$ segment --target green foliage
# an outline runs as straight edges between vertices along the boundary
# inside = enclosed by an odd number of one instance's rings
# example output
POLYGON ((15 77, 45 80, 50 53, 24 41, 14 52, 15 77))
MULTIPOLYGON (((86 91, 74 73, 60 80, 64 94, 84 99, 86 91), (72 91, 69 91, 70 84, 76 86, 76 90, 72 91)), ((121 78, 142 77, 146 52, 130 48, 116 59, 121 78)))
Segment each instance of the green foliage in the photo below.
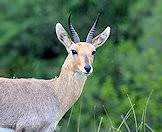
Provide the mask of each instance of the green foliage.
POLYGON ((147 100, 151 91, 153 90, 145 114, 146 115, 145 120, 148 126, 141 126, 139 131, 151 131, 151 129, 158 131, 162 131, 162 125, 161 127, 162 117, 161 111, 162 109, 162 92, 161 88, 162 84, 162 72, 161 68, 162 64, 162 53, 161 42, 162 34, 161 30, 162 24, 162 7, 162 1, 158 0, 138 0, 134 1, 130 0, 125 0, 121 1, 117 0, 69 0, 65 1, 61 0, 34 0, 18 0, 14 1, 10 0, 0 0, 0 76, 7 77, 32 77, 48 79, 58 75, 61 65, 64 61, 66 55, 65 53, 65 49, 57 40, 54 29, 56 22, 61 22, 67 28, 67 19, 69 14, 72 13, 72 20, 83 41, 94 18, 99 11, 102 11, 103 13, 98 26, 97 33, 101 32, 108 24, 112 28, 111 33, 110 40, 107 41, 105 45, 98 49, 95 59, 93 76, 92 74, 86 83, 82 96, 73 108, 72 112, 69 111, 64 117, 60 123, 59 126, 60 131, 93 131, 115 131, 120 125, 122 121, 121 115, 125 116, 127 113, 129 118, 124 123, 121 128, 121 131, 129 131, 125 126, 128 125, 131 131, 135 131, 136 129, 134 113, 135 113, 138 127, 144 119, 142 115, 146 105, 147 100), (67 121, 69 121, 69 125, 67 126, 67 121), (130 108, 130 116, 128 112, 130 108), (132 104, 130 104, 130 98, 131 100, 132 104), (127 95, 129 95, 129 100, 127 95), (69 115, 71 115, 69 120, 69 115))

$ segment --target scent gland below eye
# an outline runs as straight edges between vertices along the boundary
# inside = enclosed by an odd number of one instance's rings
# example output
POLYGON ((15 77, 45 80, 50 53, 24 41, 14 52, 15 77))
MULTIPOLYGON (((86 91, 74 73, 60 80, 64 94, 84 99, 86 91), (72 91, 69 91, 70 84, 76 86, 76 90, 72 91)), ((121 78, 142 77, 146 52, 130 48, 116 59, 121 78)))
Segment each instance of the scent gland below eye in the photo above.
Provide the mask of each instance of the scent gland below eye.
POLYGON ((92 54, 93 55, 97 52, 95 51, 93 51, 92 54))
POLYGON ((74 55, 78 54, 76 50, 71 50, 72 54, 74 55))

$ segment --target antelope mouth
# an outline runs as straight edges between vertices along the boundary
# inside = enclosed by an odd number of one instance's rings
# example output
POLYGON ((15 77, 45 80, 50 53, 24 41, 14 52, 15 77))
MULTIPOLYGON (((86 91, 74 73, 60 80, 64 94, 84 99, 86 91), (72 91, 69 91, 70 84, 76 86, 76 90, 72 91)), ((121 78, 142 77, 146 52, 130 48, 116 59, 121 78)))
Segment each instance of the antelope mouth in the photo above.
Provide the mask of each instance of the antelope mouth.
POLYGON ((84 75, 88 76, 93 72, 83 72, 84 75))

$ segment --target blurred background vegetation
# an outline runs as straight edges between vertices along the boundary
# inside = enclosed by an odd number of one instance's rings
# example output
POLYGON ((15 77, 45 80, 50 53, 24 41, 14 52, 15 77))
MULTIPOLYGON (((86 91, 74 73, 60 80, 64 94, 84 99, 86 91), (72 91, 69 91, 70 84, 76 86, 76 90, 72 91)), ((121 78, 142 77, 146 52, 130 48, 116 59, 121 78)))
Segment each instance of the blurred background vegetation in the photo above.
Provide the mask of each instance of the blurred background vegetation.
MULTIPOLYGON (((145 122, 147 124, 140 128, 140 131, 162 131, 162 30, 162 0, 74 0, 0 0, 0 76, 13 78, 14 76, 19 78, 23 77, 28 78, 32 77, 49 79, 59 74, 61 65, 62 65, 67 54, 65 49, 56 37, 55 30, 55 25, 57 22, 61 22, 67 30, 67 19, 70 13, 72 13, 72 21, 83 41, 98 12, 101 11, 102 15, 97 28, 97 34, 104 30, 108 24, 111 28, 111 34, 109 39, 104 46, 98 49, 95 60, 93 75, 89 77, 80 100, 75 105, 72 110, 70 119, 70 111, 67 113, 59 124, 60 131, 65 131, 74 132, 78 131, 86 132, 97 131, 99 123, 102 119, 100 131, 107 131, 113 126, 117 128, 122 121, 121 115, 125 116, 131 106, 127 94, 128 94, 134 106, 138 128, 142 120, 142 113, 146 106, 147 98, 153 89, 147 108, 145 122), (68 121, 70 122, 68 126, 68 121)), ((132 111, 131 116, 127 120, 127 124, 129 127, 131 132, 137 130, 132 111)), ((122 126, 121 131, 128 131, 128 127, 122 126)))

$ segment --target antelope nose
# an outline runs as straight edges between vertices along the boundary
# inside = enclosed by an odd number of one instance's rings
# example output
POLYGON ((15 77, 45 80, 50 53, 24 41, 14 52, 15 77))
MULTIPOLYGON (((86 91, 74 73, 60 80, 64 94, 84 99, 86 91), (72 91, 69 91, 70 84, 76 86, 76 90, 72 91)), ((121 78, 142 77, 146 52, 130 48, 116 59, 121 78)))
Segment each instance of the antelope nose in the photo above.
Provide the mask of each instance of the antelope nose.
POLYGON ((86 65, 84 68, 87 73, 89 73, 91 69, 91 66, 90 65, 86 65))

